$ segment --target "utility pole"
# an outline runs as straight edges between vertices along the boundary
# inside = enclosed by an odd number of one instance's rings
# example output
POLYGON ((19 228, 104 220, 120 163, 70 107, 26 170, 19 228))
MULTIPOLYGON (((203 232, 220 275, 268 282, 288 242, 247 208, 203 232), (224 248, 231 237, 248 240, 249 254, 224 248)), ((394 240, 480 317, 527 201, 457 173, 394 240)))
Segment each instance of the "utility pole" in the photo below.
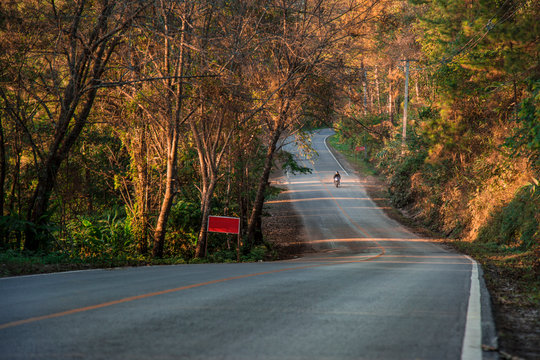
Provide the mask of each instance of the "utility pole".
POLYGON ((367 90, 367 72, 365 68, 363 70, 363 101, 364 115, 367 115, 368 111, 367 106, 367 95, 368 97, 367 90))
POLYGON ((363 105, 364 115, 368 115, 368 96, 369 88, 367 82, 368 82, 367 77, 367 70, 365 66, 364 67, 364 62, 362 59, 361 63, 362 69, 362 76, 363 96, 363 105))
POLYGON ((408 59, 406 60, 401 60, 406 62, 405 69, 405 83, 404 104, 403 122, 402 137, 402 154, 404 153, 406 146, 406 133, 407 121, 408 99, 408 90, 409 74, 409 70, 410 60, 408 59))
POLYGON ((404 105, 403 122, 402 137, 402 155, 405 151, 406 147, 406 133, 407 121, 408 99, 408 93, 409 77, 410 61, 416 61, 418 60, 406 59, 404 60, 400 60, 405 62, 405 82, 404 105))

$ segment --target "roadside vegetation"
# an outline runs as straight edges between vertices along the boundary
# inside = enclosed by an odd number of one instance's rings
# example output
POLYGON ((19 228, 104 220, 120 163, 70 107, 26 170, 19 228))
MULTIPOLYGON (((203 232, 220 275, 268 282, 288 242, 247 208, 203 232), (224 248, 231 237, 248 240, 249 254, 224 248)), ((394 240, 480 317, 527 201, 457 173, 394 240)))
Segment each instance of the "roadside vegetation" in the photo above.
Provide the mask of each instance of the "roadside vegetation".
POLYGON ((0 6, 0 239, 3 275, 37 271, 13 269, 19 264, 84 267, 236 260, 235 242, 230 235, 207 233, 208 215, 238 216, 242 224, 242 260, 269 258, 274 252, 260 230, 264 202, 273 192, 267 180, 276 163, 301 171, 280 149, 280 139, 293 134, 302 143, 304 129, 327 125, 337 129, 340 146, 363 150, 353 154, 371 163, 388 180, 390 201, 433 230, 472 246, 500 251, 516 267, 538 280, 539 122, 538 3, 530 1, 481 2, 470 4, 459 1, 389 0, 322 1, 147 1, 4 1, 0 6), (407 137, 402 137, 406 59, 410 62, 407 137))
POLYGON ((230 235, 209 233, 207 227, 209 215, 235 216, 241 218, 241 261, 255 261, 273 256, 274 251, 264 238, 261 229, 264 202, 274 191, 267 180, 276 161, 293 171, 302 170, 281 151, 281 139, 316 125, 332 116, 339 79, 347 75, 338 65, 344 60, 341 49, 351 42, 349 31, 375 21, 383 3, 367 0, 352 4, 337 0, 321 5, 320 1, 155 1, 27 1, 3 1, 0 6, 0 235, 2 275, 25 273, 65 268, 221 261, 237 261, 236 240, 230 235))

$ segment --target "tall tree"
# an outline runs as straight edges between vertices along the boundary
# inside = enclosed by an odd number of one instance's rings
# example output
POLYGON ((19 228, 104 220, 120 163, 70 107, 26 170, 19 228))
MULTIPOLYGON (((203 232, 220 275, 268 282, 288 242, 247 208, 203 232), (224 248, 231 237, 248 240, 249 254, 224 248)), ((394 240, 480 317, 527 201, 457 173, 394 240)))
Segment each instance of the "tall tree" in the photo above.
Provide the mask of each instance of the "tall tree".
MULTIPOLYGON (((43 120, 47 118, 54 130, 50 139, 43 147, 37 160, 37 183, 28 206, 28 220, 39 225, 45 221, 52 190, 55 186, 58 170, 80 135, 92 110, 98 91, 103 85, 108 64, 112 54, 121 40, 121 36, 142 8, 139 4, 128 1, 111 1, 105 0, 94 2, 83 0, 74 2, 52 1, 25 2, 23 5, 11 10, 20 12, 16 18, 7 21, 20 21, 19 30, 22 36, 18 38, 20 48, 31 48, 35 57, 26 62, 12 65, 20 68, 19 74, 33 76, 21 82, 26 87, 22 90, 29 94, 40 109, 35 109, 43 120), (29 39, 22 34, 30 30, 37 36, 30 38, 32 42, 25 42, 29 39)), ((27 230, 25 248, 35 250, 44 246, 43 234, 27 230)))
POLYGON ((267 45, 264 49, 266 61, 262 63, 261 82, 266 88, 259 91, 272 94, 272 101, 263 119, 267 132, 266 144, 267 150, 263 172, 260 178, 248 226, 248 238, 251 245, 261 242, 260 222, 267 187, 278 142, 282 135, 299 124, 294 122, 302 117, 297 116, 301 111, 299 93, 309 78, 326 65, 339 64, 339 57, 331 56, 332 52, 339 48, 338 44, 348 37, 348 30, 362 23, 378 1, 374 0, 347 2, 337 1, 308 0, 300 2, 285 0, 269 1, 266 6, 267 13, 265 17, 267 45))
POLYGON ((195 3, 170 1, 161 0, 157 10, 157 18, 161 21, 160 36, 163 43, 162 66, 159 70, 164 80, 162 84, 165 91, 165 100, 163 116, 167 153, 165 189, 154 233, 153 257, 163 257, 163 252, 167 223, 175 194, 175 179, 177 175, 178 147, 181 124, 186 121, 189 116, 184 114, 184 89, 185 83, 184 74, 189 71, 190 64, 190 57, 186 50, 189 42, 192 18, 195 7, 195 3))
POLYGON ((224 2, 209 1, 201 21, 200 32, 195 43, 198 50, 196 63, 205 76, 195 83, 199 97, 193 99, 198 108, 189 122, 192 138, 199 157, 199 169, 201 180, 201 212, 202 216, 195 256, 199 257, 206 253, 207 243, 207 224, 215 189, 218 182, 228 171, 221 167, 227 161, 231 166, 231 143, 241 130, 251 129, 248 125, 264 109, 270 98, 260 99, 257 105, 251 92, 253 91, 252 70, 256 63, 257 49, 260 45, 260 19, 264 12, 263 1, 246 1, 224 2))

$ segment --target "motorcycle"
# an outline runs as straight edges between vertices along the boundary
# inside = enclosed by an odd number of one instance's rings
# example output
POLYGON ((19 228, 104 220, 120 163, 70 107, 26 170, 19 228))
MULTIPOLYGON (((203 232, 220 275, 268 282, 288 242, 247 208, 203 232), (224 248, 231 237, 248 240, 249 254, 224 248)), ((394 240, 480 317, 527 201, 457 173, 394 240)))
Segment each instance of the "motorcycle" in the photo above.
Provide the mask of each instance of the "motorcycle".
POLYGON ((335 176, 334 179, 334 184, 337 189, 340 185, 340 178, 337 176, 335 176))

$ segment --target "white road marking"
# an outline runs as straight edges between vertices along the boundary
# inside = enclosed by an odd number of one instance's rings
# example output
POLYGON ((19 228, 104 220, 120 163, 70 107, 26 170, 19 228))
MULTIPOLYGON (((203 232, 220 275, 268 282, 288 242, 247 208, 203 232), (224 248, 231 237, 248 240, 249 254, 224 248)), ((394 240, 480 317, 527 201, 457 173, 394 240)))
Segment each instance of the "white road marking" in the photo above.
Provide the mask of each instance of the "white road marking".
POLYGON ((332 135, 327 135, 324 139, 323 143, 324 143, 326 148, 332 157, 338 164, 345 174, 346 176, 350 176, 341 164, 333 154, 329 148, 326 142, 327 138, 332 135))
POLYGON ((19 275, 6 277, 2 277, 1 276, 0 281, 5 280, 16 279, 32 277, 43 277, 50 276, 67 274, 83 272, 97 271, 106 270, 117 269, 115 268, 94 268, 92 269, 85 269, 77 270, 65 271, 61 271, 46 273, 42 273, 23 275, 19 275))
POLYGON ((467 313, 463 343, 461 360, 482 359, 482 338, 481 315, 480 288, 478 273, 478 267, 477 262, 468 256, 467 257, 472 263, 470 292, 467 313))

